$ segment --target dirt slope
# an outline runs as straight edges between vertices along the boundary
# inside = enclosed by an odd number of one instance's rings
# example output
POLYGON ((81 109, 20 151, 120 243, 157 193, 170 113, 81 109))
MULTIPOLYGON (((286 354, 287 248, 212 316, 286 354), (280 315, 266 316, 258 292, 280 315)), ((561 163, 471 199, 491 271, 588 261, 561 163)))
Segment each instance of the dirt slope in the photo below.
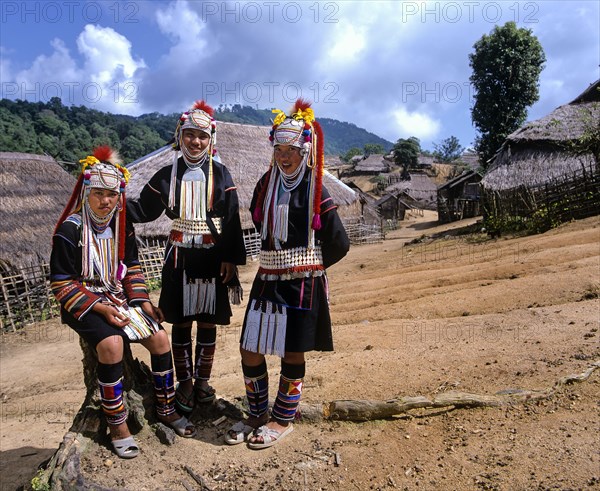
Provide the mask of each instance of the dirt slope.
MULTIPOLYGON (((330 270, 331 297, 335 353, 309 353, 303 402, 316 403, 340 399, 389 399, 405 396, 430 396, 452 389, 488 395, 507 389, 545 389, 565 374, 582 373, 599 358, 600 225, 597 217, 566 225, 542 235, 490 241, 481 236, 449 237, 403 246, 407 241, 464 225, 438 226, 431 214, 406 222, 383 243, 352 248, 348 257, 330 270)), ((356 490, 376 489, 463 490, 600 489, 600 369, 585 382, 567 386, 546 401, 497 408, 420 410, 386 421, 297 424, 294 432, 277 446, 259 452, 220 443, 225 426, 198 420, 199 433, 194 441, 179 439, 173 447, 160 446, 148 428, 137 435, 143 453, 132 461, 119 461, 102 445, 82 463, 87 476, 107 487, 140 490, 184 489, 181 480, 194 484, 182 467, 185 463, 205 479, 211 490, 356 490)), ((3 336, 0 348, 1 490, 13 490, 28 482, 39 464, 55 451, 83 399, 79 344, 70 331, 55 320, 29 327, 24 334, 3 336)), ((244 308, 236 308, 232 326, 220 329, 213 384, 219 395, 231 401, 244 394, 236 348, 244 308)), ((268 358, 273 395, 278 379, 278 359, 268 358)), ((256 263, 243 268, 242 279, 247 291, 256 268, 256 263)), ((146 352, 135 349, 141 359, 148 360, 146 352)))

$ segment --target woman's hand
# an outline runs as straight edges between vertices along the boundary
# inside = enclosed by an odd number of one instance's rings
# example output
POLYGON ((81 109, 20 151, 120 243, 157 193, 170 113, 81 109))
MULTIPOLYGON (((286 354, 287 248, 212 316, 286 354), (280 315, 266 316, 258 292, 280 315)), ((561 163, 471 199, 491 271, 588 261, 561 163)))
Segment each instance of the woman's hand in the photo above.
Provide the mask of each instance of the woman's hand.
POLYGON ((105 317, 105 318, 109 324, 119 328, 122 328, 129 324, 130 320, 125 316, 120 313, 113 305, 101 302, 97 302, 94 306, 92 310, 105 317))
POLYGON ((237 269, 235 264, 227 262, 222 262, 221 264, 220 273, 222 280, 223 283, 227 283, 235 276, 236 272, 237 269))
POLYGON ((162 323, 164 320, 164 316, 161 309, 153 305, 150 301, 148 301, 141 303, 141 307, 144 312, 158 323, 162 323))

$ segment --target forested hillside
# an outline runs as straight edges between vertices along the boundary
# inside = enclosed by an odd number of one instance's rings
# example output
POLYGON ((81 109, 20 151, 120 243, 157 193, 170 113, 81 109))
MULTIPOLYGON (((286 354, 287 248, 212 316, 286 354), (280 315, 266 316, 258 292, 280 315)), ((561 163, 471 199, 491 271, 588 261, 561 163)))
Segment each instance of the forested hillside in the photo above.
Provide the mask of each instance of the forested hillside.
MULTIPOLYGON (((147 154, 166 144, 171 139, 179 113, 165 115, 154 112, 137 117, 107 113, 80 106, 64 106, 59 98, 52 98, 47 103, 0 99, 0 151, 8 151, 47 154, 64 163, 75 163, 97 145, 108 144, 119 150, 125 161, 130 162, 147 154)), ((352 147, 362 148, 367 143, 380 144, 388 151, 393 144, 352 124, 326 118, 320 118, 325 136, 325 150, 327 154, 344 154, 352 147)), ((270 125, 272 114, 270 110, 253 108, 248 106, 235 105, 230 107, 222 106, 217 108, 215 116, 217 120, 247 124, 270 125)))

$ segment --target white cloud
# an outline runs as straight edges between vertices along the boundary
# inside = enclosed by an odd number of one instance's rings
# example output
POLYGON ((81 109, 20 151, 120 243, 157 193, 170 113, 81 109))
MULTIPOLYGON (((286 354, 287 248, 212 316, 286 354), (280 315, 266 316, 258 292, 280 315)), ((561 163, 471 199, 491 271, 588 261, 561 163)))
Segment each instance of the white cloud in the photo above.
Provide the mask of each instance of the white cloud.
POLYGON ((440 121, 432 118, 428 115, 417 111, 411 112, 402 106, 392 111, 393 120, 396 124, 397 134, 402 135, 406 138, 410 136, 415 136, 420 139, 431 140, 439 134, 441 127, 440 121))
POLYGON ((88 24, 77 38, 77 44, 79 51, 85 58, 84 70, 92 75, 96 82, 107 84, 119 78, 130 79, 134 77, 137 70, 147 67, 143 60, 135 60, 131 53, 131 43, 126 37, 116 32, 110 27, 105 28, 88 24))
POLYGON ((163 57, 163 63, 168 66, 176 67, 178 71, 185 71, 187 67, 194 64, 207 55, 206 51, 207 45, 207 41, 202 37, 204 25, 199 15, 191 8, 187 1, 182 0, 170 3, 166 9, 158 9, 156 12, 156 20, 160 30, 175 42, 167 55, 163 57))
POLYGON ((366 42, 364 30, 353 26, 348 26, 341 28, 336 25, 336 33, 331 46, 327 53, 327 61, 335 63, 345 63, 352 62, 361 51, 365 48, 366 42))
POLYGON ((16 74, 15 78, 17 82, 33 86, 37 83, 51 83, 64 84, 75 83, 79 81, 82 75, 82 71, 78 69, 74 60, 71 56, 69 50, 61 39, 55 38, 50 43, 54 50, 50 56, 40 55, 35 59, 30 68, 21 71, 16 74))
POLYGON ((131 53, 132 46, 128 39, 112 29, 87 24, 77 39, 77 47, 83 61, 78 62, 61 39, 55 38, 49 43, 53 49, 52 54, 37 56, 29 68, 17 72, 6 87, 17 90, 15 97, 32 101, 45 101, 52 97, 61 97, 63 104, 83 104, 101 110, 117 113, 136 114, 140 112, 137 96, 139 73, 146 65, 142 59, 136 61, 131 53))

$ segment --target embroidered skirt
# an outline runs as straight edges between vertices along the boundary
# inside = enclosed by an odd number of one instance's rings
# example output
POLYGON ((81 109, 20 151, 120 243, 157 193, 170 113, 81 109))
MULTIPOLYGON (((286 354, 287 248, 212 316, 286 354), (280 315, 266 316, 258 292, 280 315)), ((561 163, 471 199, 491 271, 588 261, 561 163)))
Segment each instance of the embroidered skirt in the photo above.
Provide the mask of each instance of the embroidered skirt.
POLYGON ((172 248, 166 257, 162 272, 162 284, 159 305, 165 317, 165 321, 174 324, 192 321, 222 325, 228 325, 232 314, 227 286, 221 281, 220 274, 221 256, 219 250, 215 247, 210 249, 172 248))
MULTIPOLYGON (((139 338, 137 341, 129 339, 128 335, 123 329, 110 325, 103 316, 93 311, 87 313, 82 320, 78 320, 65 310, 61 310, 61 316, 62 322, 66 324, 71 328, 91 346, 95 348, 98 343, 107 338, 113 336, 121 336, 125 342, 139 342, 139 338)), ((157 325, 157 331, 163 329, 161 325, 157 325)))
POLYGON ((327 276, 325 275, 290 280, 266 281, 257 276, 254 281, 248 302, 240 342, 242 346, 249 351, 282 356, 276 346, 282 324, 285 324, 285 351, 293 352, 322 351, 333 351, 333 344, 331 322, 328 301, 327 276))

